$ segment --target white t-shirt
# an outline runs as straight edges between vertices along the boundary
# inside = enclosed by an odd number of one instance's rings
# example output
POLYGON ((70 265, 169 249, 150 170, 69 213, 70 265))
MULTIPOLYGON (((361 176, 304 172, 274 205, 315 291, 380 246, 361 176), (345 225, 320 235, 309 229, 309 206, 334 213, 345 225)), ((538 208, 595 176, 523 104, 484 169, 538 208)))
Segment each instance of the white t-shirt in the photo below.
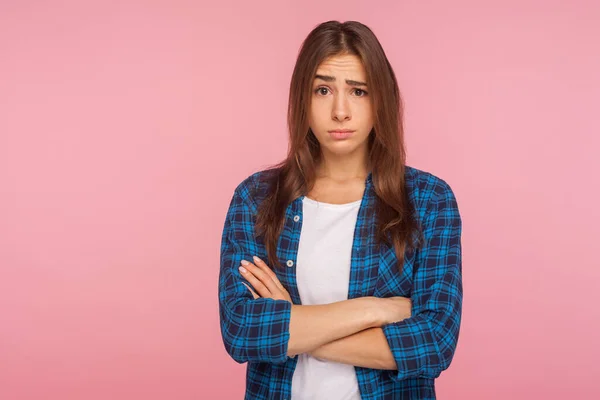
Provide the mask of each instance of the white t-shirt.
MULTIPOLYGON (((349 274, 354 231, 361 200, 344 204, 334 204, 319 202, 304 196, 303 203, 303 219, 296 264, 296 275, 298 290, 303 305, 325 304, 348 299, 349 274)), ((320 360, 305 353, 299 355, 292 382, 292 400, 361 400, 354 366, 346 364, 320 360)))

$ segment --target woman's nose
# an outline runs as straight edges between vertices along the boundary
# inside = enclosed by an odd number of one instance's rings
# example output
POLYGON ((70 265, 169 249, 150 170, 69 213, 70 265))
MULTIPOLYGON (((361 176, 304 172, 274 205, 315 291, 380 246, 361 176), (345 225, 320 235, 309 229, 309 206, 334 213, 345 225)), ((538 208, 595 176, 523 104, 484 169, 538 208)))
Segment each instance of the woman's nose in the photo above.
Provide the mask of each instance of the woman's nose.
POLYGON ((347 99, 343 95, 339 95, 335 98, 332 112, 332 116, 334 120, 342 121, 350 118, 350 111, 347 99))

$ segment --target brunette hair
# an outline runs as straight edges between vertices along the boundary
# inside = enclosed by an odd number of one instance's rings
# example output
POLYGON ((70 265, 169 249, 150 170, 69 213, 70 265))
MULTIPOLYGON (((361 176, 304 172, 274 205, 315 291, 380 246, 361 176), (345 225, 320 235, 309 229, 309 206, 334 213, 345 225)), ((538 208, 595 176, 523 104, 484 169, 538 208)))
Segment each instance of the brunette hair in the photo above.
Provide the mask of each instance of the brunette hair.
POLYGON ((404 260, 404 252, 420 244, 421 240, 420 231, 405 186, 405 165, 406 155, 403 128, 403 106, 395 74, 378 40, 369 27, 356 21, 327 21, 316 26, 305 39, 299 52, 291 80, 287 118, 289 134, 288 156, 269 170, 274 173, 267 174, 270 189, 261 203, 256 216, 255 233, 264 239, 269 265, 275 268, 279 267, 276 248, 284 222, 286 208, 295 199, 310 192, 315 182, 316 169, 321 159, 321 154, 319 142, 309 127, 308 118, 313 82, 317 69, 321 62, 332 56, 349 54, 359 57, 364 66, 373 108, 374 126, 368 137, 368 167, 372 175, 373 186, 376 194, 377 232, 377 243, 386 242, 394 247, 401 271, 404 260))

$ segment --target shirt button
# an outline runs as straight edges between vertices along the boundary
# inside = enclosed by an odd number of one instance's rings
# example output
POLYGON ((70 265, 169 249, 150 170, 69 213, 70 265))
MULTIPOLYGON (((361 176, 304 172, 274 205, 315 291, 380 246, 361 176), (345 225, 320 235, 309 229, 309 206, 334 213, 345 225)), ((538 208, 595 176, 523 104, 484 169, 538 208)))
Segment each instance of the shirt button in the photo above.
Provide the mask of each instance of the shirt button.
POLYGON ((300 218, 297 214, 296 216, 293 217, 295 218, 293 218, 295 222, 297 222, 301 219, 300 218))
POLYGON ((288 267, 292 267, 294 264, 293 260, 287 260, 287 263, 286 263, 288 267))

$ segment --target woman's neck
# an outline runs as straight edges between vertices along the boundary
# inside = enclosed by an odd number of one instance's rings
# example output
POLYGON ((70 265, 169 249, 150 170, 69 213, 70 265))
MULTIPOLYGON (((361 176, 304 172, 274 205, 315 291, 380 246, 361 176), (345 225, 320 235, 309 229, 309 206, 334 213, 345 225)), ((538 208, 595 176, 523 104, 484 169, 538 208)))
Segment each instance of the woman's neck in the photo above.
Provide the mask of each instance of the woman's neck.
POLYGON ((370 171, 366 157, 350 157, 342 158, 340 157, 333 159, 333 157, 323 157, 321 162, 316 171, 316 179, 327 178, 337 181, 345 181, 360 178, 365 180, 370 171))

